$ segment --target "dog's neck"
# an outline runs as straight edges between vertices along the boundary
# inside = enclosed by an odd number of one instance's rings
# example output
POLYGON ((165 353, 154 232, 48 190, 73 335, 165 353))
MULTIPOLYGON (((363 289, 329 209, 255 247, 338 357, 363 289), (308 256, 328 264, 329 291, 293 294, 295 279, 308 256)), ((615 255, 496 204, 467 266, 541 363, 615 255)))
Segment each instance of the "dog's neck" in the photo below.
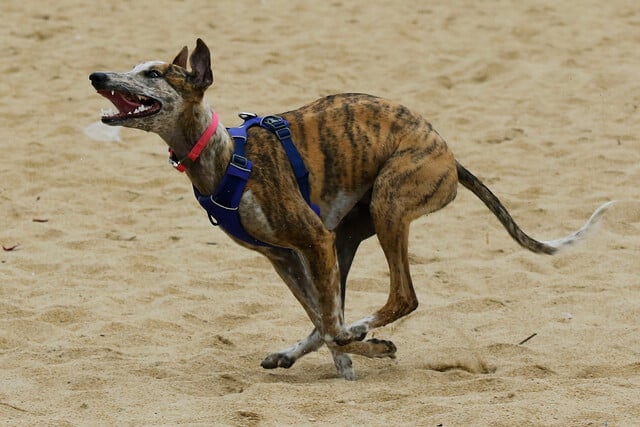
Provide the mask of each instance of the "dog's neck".
MULTIPOLYGON (((222 178, 233 153, 233 142, 223 124, 219 122, 216 130, 197 160, 185 171, 188 177, 201 194, 210 194, 214 192, 222 178)), ((210 106, 203 103, 193 107, 192 111, 184 111, 178 122, 178 126, 174 127, 172 131, 160 135, 180 159, 186 156, 207 129, 211 123, 213 110, 210 106)))

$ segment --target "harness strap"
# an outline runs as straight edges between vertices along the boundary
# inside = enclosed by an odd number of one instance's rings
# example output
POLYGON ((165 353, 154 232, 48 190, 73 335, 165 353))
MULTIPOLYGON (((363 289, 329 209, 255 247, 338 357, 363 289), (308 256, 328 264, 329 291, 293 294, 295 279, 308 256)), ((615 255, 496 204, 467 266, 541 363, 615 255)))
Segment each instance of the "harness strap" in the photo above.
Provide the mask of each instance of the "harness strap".
POLYGON ((292 140, 291 132, 289 128, 289 123, 284 119, 278 116, 271 115, 263 117, 260 123, 261 126, 273 132, 277 137, 281 143, 289 159, 298 183, 300 191, 305 201, 314 211, 317 215, 321 214, 318 206, 311 203, 310 198, 309 173, 304 164, 303 160, 295 146, 292 140))
POLYGON ((197 200, 207 212, 210 222, 215 226, 220 226, 237 239, 259 246, 274 246, 256 239, 246 232, 240 221, 238 210, 239 204, 253 167, 252 162, 245 157, 247 137, 247 130, 253 126, 260 126, 274 133, 279 139, 291 164, 303 198, 316 214, 320 215, 319 207, 310 201, 309 173, 305 166, 303 161, 292 140, 288 122, 280 117, 276 116, 270 116, 260 117, 250 113, 241 113, 240 117, 245 121, 241 126, 226 129, 234 140, 234 153, 220 184, 213 195, 203 195, 194 187, 194 193, 197 200))
POLYGON ((239 203, 250 175, 252 168, 252 163, 247 159, 241 156, 234 154, 223 178, 215 194, 206 196, 201 194, 194 186, 194 193, 197 200, 207 213, 210 221, 215 226, 221 225, 228 232, 235 237, 243 241, 259 246, 272 246, 255 238, 246 232, 240 221, 238 210, 239 203))

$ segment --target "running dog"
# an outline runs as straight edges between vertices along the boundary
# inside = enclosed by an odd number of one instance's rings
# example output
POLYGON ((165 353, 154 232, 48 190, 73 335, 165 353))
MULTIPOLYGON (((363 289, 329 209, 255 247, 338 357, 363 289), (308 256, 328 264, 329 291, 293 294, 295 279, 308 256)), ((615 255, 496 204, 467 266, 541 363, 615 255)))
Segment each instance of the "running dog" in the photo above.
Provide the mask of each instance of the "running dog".
MULTIPOLYGON (((264 369, 289 368, 301 357, 327 344, 339 375, 348 380, 356 379, 350 353, 374 358, 395 357, 396 347, 390 340, 365 339, 369 331, 388 324, 414 311, 418 305, 409 270, 408 249, 409 226, 412 220, 443 208, 455 198, 458 182, 474 193, 499 220, 516 243, 535 253, 552 254, 580 239, 612 202, 600 206, 583 227, 567 237, 551 241, 538 241, 524 233, 495 195, 477 178, 457 161, 445 142, 428 121, 399 104, 365 94, 340 94, 323 98, 279 116, 288 122, 291 136, 308 172, 310 202, 319 208, 319 215, 304 197, 285 150, 274 133, 259 126, 250 128, 247 133, 246 158, 253 162, 253 169, 239 200, 238 213, 244 231, 265 245, 252 244, 231 235, 239 244, 265 255, 308 314, 314 327, 310 335, 288 348, 268 355, 261 364, 264 369), (376 234, 387 261, 390 273, 390 290, 386 303, 373 314, 349 325, 344 321, 344 302, 347 277, 359 243, 376 234)), ((156 61, 143 63, 126 72, 94 72, 89 77, 94 88, 117 108, 103 113, 103 123, 154 132, 164 139, 176 159, 174 165, 185 171, 198 194, 210 195, 218 188, 232 159, 235 142, 204 98, 205 91, 213 83, 210 50, 200 38, 190 57, 185 46, 171 63, 156 61)))

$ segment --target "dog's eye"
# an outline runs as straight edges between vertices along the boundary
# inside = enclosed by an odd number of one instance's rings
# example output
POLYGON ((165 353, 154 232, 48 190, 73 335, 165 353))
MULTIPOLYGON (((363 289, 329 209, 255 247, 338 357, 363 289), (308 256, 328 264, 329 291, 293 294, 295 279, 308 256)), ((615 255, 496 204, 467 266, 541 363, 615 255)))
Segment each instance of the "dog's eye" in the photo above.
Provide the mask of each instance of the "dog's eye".
POLYGON ((146 77, 153 78, 158 78, 162 77, 162 73, 157 70, 149 70, 145 73, 146 77))

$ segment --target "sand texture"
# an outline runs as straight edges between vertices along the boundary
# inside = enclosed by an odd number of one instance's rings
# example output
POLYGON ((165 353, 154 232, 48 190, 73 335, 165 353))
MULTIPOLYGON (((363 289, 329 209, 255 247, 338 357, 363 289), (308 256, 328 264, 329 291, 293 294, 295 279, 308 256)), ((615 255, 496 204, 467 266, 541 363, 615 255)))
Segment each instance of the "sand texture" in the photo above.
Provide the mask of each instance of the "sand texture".
MULTIPOLYGON (((331 1, 61 1, 7 0, 0 2, 0 243, 9 250, 0 251, 0 426, 228 425, 233 426, 317 425, 526 426, 640 426, 640 7, 634 0, 413 2, 331 1), (262 370, 259 363, 268 353, 291 345, 311 331, 311 322, 264 257, 236 245, 210 223, 193 198, 188 180, 167 166, 165 144, 157 135, 123 128, 117 141, 96 141, 83 132, 109 104, 89 85, 88 74, 97 70, 126 70, 147 59, 171 60, 185 44, 192 49, 200 36, 213 51, 215 84, 206 94, 226 125, 239 125, 238 112, 276 113, 293 109, 326 94, 361 91, 398 101, 428 118, 445 138, 459 160, 494 190, 526 232, 542 240, 561 237, 581 226, 595 208, 607 200, 617 200, 588 241, 555 257, 531 254, 517 246, 481 202, 462 187, 450 207, 412 223, 410 261, 420 308, 404 319, 371 335, 392 340, 399 347, 396 360, 354 358, 358 381, 339 380, 326 347, 300 360, 290 370, 262 370)), ((383 305, 388 289, 388 268, 375 238, 364 243, 351 270, 347 299, 347 321, 355 321, 383 305)))

